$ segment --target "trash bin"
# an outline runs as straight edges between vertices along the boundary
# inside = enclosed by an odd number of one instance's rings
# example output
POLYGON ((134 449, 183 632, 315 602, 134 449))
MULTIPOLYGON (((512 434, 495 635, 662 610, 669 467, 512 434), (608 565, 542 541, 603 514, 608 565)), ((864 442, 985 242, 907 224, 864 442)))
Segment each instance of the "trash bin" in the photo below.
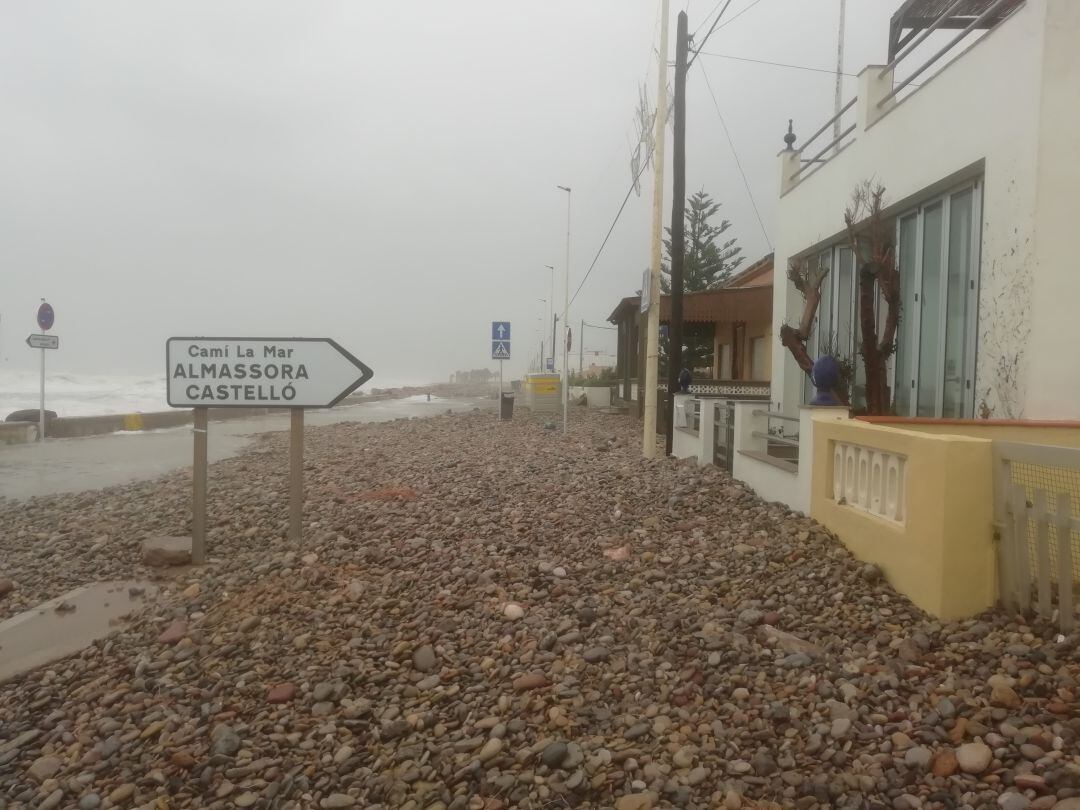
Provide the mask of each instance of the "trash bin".
POLYGON ((513 393, 505 392, 501 393, 500 408, 501 420, 508 420, 512 419, 514 406, 514 401, 515 397, 513 393))

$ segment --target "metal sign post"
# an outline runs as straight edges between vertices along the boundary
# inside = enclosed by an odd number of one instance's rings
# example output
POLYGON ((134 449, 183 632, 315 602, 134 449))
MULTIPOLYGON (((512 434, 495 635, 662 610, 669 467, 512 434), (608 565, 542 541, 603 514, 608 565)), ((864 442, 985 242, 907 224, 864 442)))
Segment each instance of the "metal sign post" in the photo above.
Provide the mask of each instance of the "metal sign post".
MULTIPOLYGON (((40 348, 40 391, 39 414, 39 442, 45 442, 45 350, 58 348, 58 337, 43 335, 31 335, 27 340, 28 345, 40 348)), ((39 326, 44 331, 50 330, 54 324, 55 318, 55 311, 43 298, 35 317, 39 326)))
POLYGON ((504 388, 503 369, 503 361, 511 358, 511 322, 493 321, 491 337, 492 359, 499 359, 499 406, 500 418, 502 418, 502 397, 504 388))
POLYGON ((289 540, 299 544, 302 537, 303 494, 303 443, 304 409, 332 407, 373 377, 373 371, 330 338, 262 338, 176 337, 166 340, 167 400, 171 407, 193 407, 194 415, 192 562, 202 565, 206 557, 207 453, 208 407, 288 408, 290 412, 289 540))

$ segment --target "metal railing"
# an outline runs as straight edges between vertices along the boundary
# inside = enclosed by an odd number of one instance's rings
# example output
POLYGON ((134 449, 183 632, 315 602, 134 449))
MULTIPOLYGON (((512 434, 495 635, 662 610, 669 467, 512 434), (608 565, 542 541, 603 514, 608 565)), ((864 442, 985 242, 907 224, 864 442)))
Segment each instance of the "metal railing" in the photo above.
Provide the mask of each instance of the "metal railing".
POLYGON ((855 123, 848 127, 839 135, 818 151, 812 158, 806 159, 801 158, 808 148, 812 144, 841 118, 846 113, 854 107, 857 102, 857 96, 846 104, 817 131, 804 142, 797 152, 801 160, 801 166, 791 174, 789 179, 793 181, 797 179, 809 169, 827 161, 823 158, 829 151, 837 147, 850 135, 857 129, 855 123))
POLYGON ((799 418, 763 409, 755 409, 752 415, 767 418, 767 427, 766 431, 755 430, 751 431, 752 436, 765 441, 767 454, 790 462, 797 465, 798 461, 799 436, 797 432, 793 434, 785 434, 783 426, 773 429, 773 421, 799 424, 799 418))
MULTIPOLYGON (((981 27, 993 15, 1008 3, 1015 3, 1015 0, 998 0, 988 7, 955 37, 892 89, 893 90, 877 103, 879 109, 893 99, 917 78, 973 31, 981 27)), ((930 35, 941 27, 949 18, 952 12, 962 4, 965 0, 957 0, 921 35, 893 59, 891 63, 879 74, 879 78, 883 78, 930 35)))

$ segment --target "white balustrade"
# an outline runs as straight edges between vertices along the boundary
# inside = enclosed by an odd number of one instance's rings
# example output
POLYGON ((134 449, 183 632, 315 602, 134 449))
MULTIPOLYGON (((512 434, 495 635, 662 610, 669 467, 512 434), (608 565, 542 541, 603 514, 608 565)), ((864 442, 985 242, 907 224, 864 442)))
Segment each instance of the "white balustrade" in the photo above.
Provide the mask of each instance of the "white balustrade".
POLYGON ((905 491, 906 457, 886 451, 842 442, 832 442, 833 464, 832 498, 838 503, 847 505, 902 524, 905 519, 905 491))

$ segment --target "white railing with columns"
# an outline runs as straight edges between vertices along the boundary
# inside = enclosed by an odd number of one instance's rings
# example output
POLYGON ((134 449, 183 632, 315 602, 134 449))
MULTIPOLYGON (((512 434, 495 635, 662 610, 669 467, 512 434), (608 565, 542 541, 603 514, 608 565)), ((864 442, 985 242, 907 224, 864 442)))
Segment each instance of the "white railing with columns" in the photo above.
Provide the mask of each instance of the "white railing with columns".
POLYGON ((905 481, 907 458, 898 454, 858 445, 839 442, 832 442, 833 466, 832 498, 839 504, 847 505, 895 522, 903 524, 906 518, 905 481))

